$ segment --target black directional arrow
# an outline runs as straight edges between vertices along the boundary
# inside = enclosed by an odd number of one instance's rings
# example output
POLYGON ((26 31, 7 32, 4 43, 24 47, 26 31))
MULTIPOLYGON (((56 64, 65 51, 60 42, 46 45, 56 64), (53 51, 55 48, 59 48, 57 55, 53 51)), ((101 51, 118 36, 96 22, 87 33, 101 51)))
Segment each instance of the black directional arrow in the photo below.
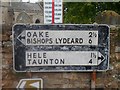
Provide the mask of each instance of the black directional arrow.
POLYGON ((97 60, 101 60, 101 61, 105 58, 102 56, 97 58, 99 59, 97 60))
POLYGON ((25 36, 19 36, 19 38, 20 40, 25 39, 25 36))
POLYGON ((104 55, 102 55, 99 51, 98 56, 98 65, 99 65, 103 62, 105 58, 104 55))
POLYGON ((25 41, 26 37, 25 35, 25 31, 23 31, 17 38, 19 41, 25 45, 25 41))

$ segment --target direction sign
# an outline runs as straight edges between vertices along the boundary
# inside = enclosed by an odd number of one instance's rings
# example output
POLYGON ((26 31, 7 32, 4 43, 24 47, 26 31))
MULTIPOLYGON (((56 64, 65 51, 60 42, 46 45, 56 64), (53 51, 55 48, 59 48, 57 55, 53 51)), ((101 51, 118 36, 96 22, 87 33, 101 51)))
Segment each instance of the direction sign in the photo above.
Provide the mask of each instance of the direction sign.
POLYGON ((81 65, 92 66, 96 65, 97 66, 103 62, 104 58, 104 56, 100 53, 96 51, 80 51, 82 52, 78 51, 47 51, 47 53, 44 51, 45 52, 41 51, 27 51, 26 54, 26 66, 62 66, 73 65, 77 65, 77 66, 81 65), (81 58, 78 58, 79 57, 81 58))
POLYGON ((28 71, 35 72, 42 72, 69 71, 91 71, 95 70, 102 71, 108 70, 109 66, 109 27, 106 25, 93 25, 95 24, 81 25, 66 25, 62 24, 58 25, 34 25, 22 24, 18 24, 13 27, 13 39, 14 45, 13 49, 14 55, 13 54, 14 59, 13 64, 15 71, 20 72, 24 72, 28 71))
POLYGON ((79 31, 74 31, 73 33, 73 30, 59 31, 52 30, 54 31, 46 30, 39 30, 41 31, 35 30, 26 30, 22 32, 17 38, 17 39, 25 45, 98 45, 98 31, 92 31, 94 30, 88 31, 83 30, 79 31))
POLYGON ((42 90, 43 88, 43 80, 40 78, 36 78, 38 79, 21 79, 19 83, 16 88, 19 89, 29 89, 42 90))
POLYGON ((63 21, 63 2, 62 1, 64 0, 44 0, 44 24, 58 23, 62 23, 63 21))

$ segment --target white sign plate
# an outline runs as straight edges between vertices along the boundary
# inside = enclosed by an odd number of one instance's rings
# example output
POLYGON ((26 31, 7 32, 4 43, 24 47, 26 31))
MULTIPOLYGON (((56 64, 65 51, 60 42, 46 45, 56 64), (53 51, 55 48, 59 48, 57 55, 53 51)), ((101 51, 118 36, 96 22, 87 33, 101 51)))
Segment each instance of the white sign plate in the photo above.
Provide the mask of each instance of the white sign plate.
POLYGON ((63 2, 62 1, 64 0, 55 0, 54 5, 55 10, 54 8, 55 11, 54 12, 54 22, 57 23, 63 23, 63 2))
POLYGON ((101 53, 94 51, 80 51, 82 52, 78 51, 50 51, 44 52, 46 51, 42 51, 36 52, 38 51, 32 52, 28 52, 27 50, 26 55, 26 66, 60 66, 75 65, 83 65, 92 66, 96 65, 96 66, 100 64, 104 59, 104 57, 101 53))
POLYGON ((87 31, 89 30, 85 31, 87 30, 81 31, 76 31, 75 29, 74 33, 72 30, 59 31, 55 30, 57 31, 47 30, 28 30, 24 31, 17 37, 19 41, 20 40, 23 44, 28 45, 98 45, 98 31, 92 31, 94 30, 87 31))
POLYGON ((54 0, 54 7, 52 3, 52 0, 44 0, 44 24, 51 24, 52 23, 52 19, 54 19, 54 23, 62 23, 63 22, 63 3, 62 3, 62 0, 54 0), (54 17, 54 18, 51 18, 54 17), (53 10, 55 10, 53 11, 53 10), (53 15, 55 15, 53 16, 53 15))

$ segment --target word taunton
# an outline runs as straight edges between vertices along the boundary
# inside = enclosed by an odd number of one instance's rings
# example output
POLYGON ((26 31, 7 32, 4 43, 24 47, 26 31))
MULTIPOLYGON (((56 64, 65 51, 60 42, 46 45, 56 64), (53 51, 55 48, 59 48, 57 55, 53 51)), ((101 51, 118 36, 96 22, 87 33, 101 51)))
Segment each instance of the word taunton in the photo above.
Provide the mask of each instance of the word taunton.
POLYGON ((48 65, 61 65, 65 64, 65 59, 59 58, 60 59, 56 58, 49 58, 49 54, 48 56, 47 53, 40 52, 36 53, 37 52, 33 53, 35 52, 26 52, 26 66, 35 66, 48 65), (47 59, 47 57, 48 57, 48 58, 47 59))

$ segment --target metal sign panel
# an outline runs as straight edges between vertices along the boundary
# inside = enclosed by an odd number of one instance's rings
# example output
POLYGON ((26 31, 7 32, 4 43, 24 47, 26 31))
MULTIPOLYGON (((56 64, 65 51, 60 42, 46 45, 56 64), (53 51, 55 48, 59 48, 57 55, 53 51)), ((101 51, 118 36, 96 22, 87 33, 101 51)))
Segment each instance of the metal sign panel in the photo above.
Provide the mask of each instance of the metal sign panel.
POLYGON ((26 30, 24 31, 17 37, 19 41, 20 41, 25 45, 98 45, 98 31, 92 31, 91 29, 91 32, 83 30, 79 31, 74 31, 74 32, 71 30, 66 30, 65 32, 63 31, 47 30, 39 30, 41 31, 35 30, 26 30), (92 38, 89 37, 91 37, 92 35, 92 38), (87 35, 88 37, 86 37, 87 35))
POLYGON ((44 0, 44 24, 51 24, 52 22, 53 21, 55 22, 53 23, 62 23, 63 21, 63 4, 62 0, 44 0), (54 19, 55 20, 53 20, 53 19, 54 19))
POLYGON ((42 51, 27 51, 26 54, 25 63, 26 61, 26 66, 68 66, 72 65, 76 66, 83 65, 89 66, 93 66, 101 64, 104 59, 104 56, 100 53, 96 51, 47 51, 47 54, 45 50, 44 52, 42 51), (100 57, 99 59, 98 61, 98 57, 100 57), (95 56, 92 56, 93 55, 95 56), (79 57, 81 58, 78 58, 79 57))
POLYGON ((15 71, 20 72, 24 72, 28 71, 35 72, 52 72, 71 71, 94 71, 92 70, 103 71, 108 70, 109 66, 109 27, 106 25, 96 25, 92 24, 84 25, 73 25, 75 24, 69 25, 65 24, 67 25, 62 24, 58 25, 32 25, 22 24, 18 24, 13 27, 13 39, 14 45, 13 49, 14 55, 13 54, 14 59, 14 63, 13 61, 15 71))
POLYGON ((34 79, 21 79, 16 88, 18 89, 16 90, 18 90, 21 89, 19 90, 24 89, 29 89, 42 90, 43 88, 43 80, 41 78, 38 78, 34 79))

